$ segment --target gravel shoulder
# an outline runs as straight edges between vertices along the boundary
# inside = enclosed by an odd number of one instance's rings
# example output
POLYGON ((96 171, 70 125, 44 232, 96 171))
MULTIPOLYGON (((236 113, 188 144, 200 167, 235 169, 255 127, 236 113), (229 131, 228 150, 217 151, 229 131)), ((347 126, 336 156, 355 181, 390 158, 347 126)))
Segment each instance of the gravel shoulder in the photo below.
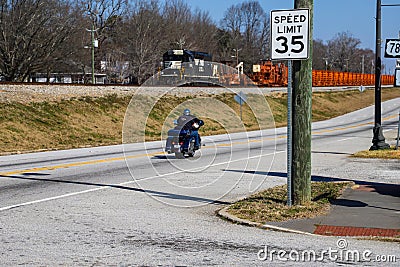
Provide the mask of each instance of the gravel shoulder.
MULTIPOLYGON (((246 88, 235 87, 231 88, 213 87, 152 87, 129 86, 111 85, 80 85, 82 86, 63 84, 41 84, 37 85, 27 84, 4 84, 0 83, 0 103, 18 102, 18 103, 41 102, 45 101, 49 102, 53 102, 88 96, 95 97, 99 97, 114 94, 121 96, 126 96, 133 95, 137 93, 149 95, 158 95, 167 94, 184 96, 187 95, 202 95, 230 93, 237 93, 241 91, 245 93, 258 93, 267 94, 277 92, 287 92, 287 87, 275 87, 271 88, 250 86, 246 88)), ((314 92, 327 92, 339 89, 344 91, 358 89, 355 87, 331 88, 325 87, 313 88, 314 92)))
POLYGON ((46 101, 51 102, 70 99, 74 97, 82 97, 86 96, 99 97, 111 94, 124 95, 131 95, 136 91, 138 87, 105 86, 89 86, 53 85, 10 85, 0 84, 0 103, 15 102, 23 103, 34 102, 42 102, 46 101))

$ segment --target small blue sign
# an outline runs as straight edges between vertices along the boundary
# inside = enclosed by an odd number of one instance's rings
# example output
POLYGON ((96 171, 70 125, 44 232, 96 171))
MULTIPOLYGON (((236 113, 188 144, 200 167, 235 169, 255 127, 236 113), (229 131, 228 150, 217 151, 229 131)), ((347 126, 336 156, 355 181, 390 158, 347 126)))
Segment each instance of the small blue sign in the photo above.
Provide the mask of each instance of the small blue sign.
POLYGON ((247 100, 247 96, 241 91, 236 95, 234 96, 234 100, 241 105, 243 105, 247 100))

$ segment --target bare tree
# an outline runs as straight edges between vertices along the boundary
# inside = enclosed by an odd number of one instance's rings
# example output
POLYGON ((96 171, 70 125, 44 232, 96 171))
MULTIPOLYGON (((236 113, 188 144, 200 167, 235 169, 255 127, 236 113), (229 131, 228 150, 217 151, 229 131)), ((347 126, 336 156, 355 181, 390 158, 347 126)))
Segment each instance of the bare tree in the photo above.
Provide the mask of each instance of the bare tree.
POLYGON ((228 8, 225 12, 223 19, 221 21, 221 25, 224 30, 230 34, 230 37, 231 41, 230 45, 233 49, 233 47, 237 48, 241 46, 242 33, 243 19, 243 15, 242 13, 240 4, 236 4, 238 5, 233 5, 228 8))
POLYGON ((114 29, 120 18, 126 12, 127 0, 90 0, 88 1, 81 1, 80 5, 85 12, 86 17, 88 20, 88 24, 87 28, 90 29, 92 25, 96 31, 96 37, 101 45, 107 38, 114 29))
MULTIPOLYGON (((82 31, 86 31, 87 40, 86 43, 91 44, 89 31, 94 31, 95 38, 98 42, 98 46, 95 50, 95 61, 96 69, 100 69, 100 61, 107 58, 107 54, 114 50, 114 46, 115 42, 112 38, 121 30, 117 27, 120 27, 121 18, 123 17, 127 9, 127 0, 91 0, 87 1, 81 0, 79 4, 82 11, 85 25, 82 25, 82 31)), ((86 61, 86 66, 90 62, 86 61)))
POLYGON ((258 1, 251 1, 242 3, 241 7, 241 11, 243 15, 243 20, 244 34, 245 40, 247 44, 251 44, 256 39, 260 36, 262 28, 262 22, 265 17, 265 13, 258 1))
POLYGON ((12 1, 0 0, 0 74, 6 81, 23 81, 27 79, 31 73, 45 68, 52 60, 51 58, 64 41, 68 38, 71 29, 70 24, 74 25, 73 17, 69 16, 71 8, 68 2, 52 0, 16 0, 12 1))
MULTIPOLYGON (((258 1, 250 1, 242 3, 241 8, 244 18, 243 22, 244 32, 244 39, 245 41, 243 54, 246 61, 253 64, 257 62, 261 59, 266 57, 262 54, 265 51, 264 46, 267 42, 267 36, 266 32, 269 26, 267 16, 258 1)), ((250 63, 247 69, 249 72, 251 68, 251 64, 250 63)))
POLYGON ((226 55, 229 50, 241 51, 239 55, 240 61, 244 61, 246 71, 251 71, 251 65, 268 56, 269 52, 269 20, 267 15, 262 8, 258 1, 248 1, 239 4, 233 5, 227 9, 221 22, 222 29, 229 34, 229 39, 226 39, 226 34, 220 35, 223 38, 225 47, 221 47, 221 52, 226 55))
POLYGON ((209 16, 208 12, 204 12, 199 10, 195 10, 192 15, 189 24, 189 31, 185 35, 188 43, 185 48, 197 51, 202 51, 207 52, 212 54, 217 52, 217 48, 216 39, 217 28, 209 16))
POLYGON ((130 69, 132 74, 140 84, 157 71, 163 50, 166 41, 163 37, 164 32, 163 27, 163 20, 160 14, 160 7, 158 1, 136 1, 124 26, 125 27, 120 39, 126 46, 124 50, 130 63, 130 69))
POLYGON ((169 1, 165 1, 165 3, 161 14, 163 18, 163 27, 166 34, 163 36, 169 41, 168 48, 178 49, 182 49, 190 47, 193 45, 193 40, 188 36, 192 35, 191 30, 192 12, 189 5, 185 2, 181 0, 173 0, 169 1))
POLYGON ((225 61, 229 59, 232 55, 232 41, 231 36, 229 32, 223 29, 218 29, 216 33, 216 41, 218 48, 218 52, 217 56, 215 60, 218 61, 225 61))
POLYGON ((328 65, 328 60, 329 60, 327 52, 327 47, 322 40, 313 40, 313 69, 320 70, 327 70, 331 68, 328 65))
POLYGON ((269 17, 265 14, 262 21, 262 27, 261 32, 259 38, 259 42, 261 57, 263 59, 270 58, 270 24, 269 17))
POLYGON ((360 40, 354 37, 348 32, 342 32, 337 34, 334 38, 328 41, 327 49, 329 61, 329 63, 333 70, 344 71, 352 71, 352 65, 356 60, 356 53, 359 49, 359 45, 362 44, 360 40))
POLYGON ((362 73, 374 73, 374 68, 371 68, 371 62, 374 62, 375 58, 375 52, 370 49, 358 49, 354 55, 353 56, 353 61, 349 63, 350 70, 353 72, 362 73))
POLYGON ((371 70, 371 63, 374 59, 374 52, 370 49, 360 49, 358 47, 361 42, 349 33, 342 33, 338 34, 326 44, 321 40, 313 40, 313 69, 320 70, 327 70, 344 71, 360 73, 373 73, 373 69, 371 70))

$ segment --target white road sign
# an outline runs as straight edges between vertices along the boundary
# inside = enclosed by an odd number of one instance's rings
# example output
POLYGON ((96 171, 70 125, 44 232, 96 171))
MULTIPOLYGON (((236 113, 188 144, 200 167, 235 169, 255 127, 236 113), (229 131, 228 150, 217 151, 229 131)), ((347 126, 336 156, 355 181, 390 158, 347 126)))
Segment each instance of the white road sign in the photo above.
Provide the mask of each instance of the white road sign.
POLYGON ((309 9, 297 9, 293 10, 275 10, 271 11, 270 21, 271 29, 271 59, 287 59, 292 60, 307 59, 309 56, 309 30, 310 26, 309 19, 309 9))
POLYGON ((386 39, 385 52, 385 57, 390 58, 400 58, 400 39, 386 39))

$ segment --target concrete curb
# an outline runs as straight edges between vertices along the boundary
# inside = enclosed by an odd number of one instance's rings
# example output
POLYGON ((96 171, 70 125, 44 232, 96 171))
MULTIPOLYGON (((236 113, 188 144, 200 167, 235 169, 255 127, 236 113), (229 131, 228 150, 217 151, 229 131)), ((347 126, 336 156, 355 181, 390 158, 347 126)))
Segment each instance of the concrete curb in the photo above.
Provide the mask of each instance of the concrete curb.
MULTIPOLYGON (((267 224, 263 224, 254 222, 244 219, 239 218, 227 212, 227 210, 229 206, 228 206, 216 211, 217 216, 237 224, 245 225, 259 228, 263 229, 270 230, 285 232, 299 234, 313 236, 326 236, 324 235, 315 234, 303 231, 286 228, 267 224)), ((345 190, 346 190, 355 186, 355 183, 351 181, 346 181, 350 183, 347 187, 343 188, 340 194, 340 198, 341 198, 345 190)))
POLYGON ((216 211, 217 216, 237 224, 243 225, 260 228, 262 229, 269 230, 284 232, 298 234, 313 236, 321 236, 314 234, 310 233, 292 229, 280 227, 267 224, 263 224, 239 218, 227 212, 228 207, 225 207, 221 209, 216 211))
MULTIPOLYGON (((375 235, 368 236, 364 235, 326 235, 318 233, 312 233, 283 227, 272 225, 259 223, 236 217, 236 216, 229 213, 228 212, 229 205, 216 211, 216 215, 221 218, 229 221, 233 223, 242 225, 247 226, 261 228, 261 229, 277 231, 289 233, 298 234, 309 236, 322 237, 342 237, 358 239, 362 239, 379 241, 400 242, 400 237, 394 237, 375 235)), ((346 191, 355 190, 361 186, 352 182, 350 182, 342 191, 338 199, 342 199, 344 196, 346 191)), ((367 227, 355 227, 358 228, 369 228, 367 227)), ((347 227, 345 226, 337 226, 340 227, 347 227)))

